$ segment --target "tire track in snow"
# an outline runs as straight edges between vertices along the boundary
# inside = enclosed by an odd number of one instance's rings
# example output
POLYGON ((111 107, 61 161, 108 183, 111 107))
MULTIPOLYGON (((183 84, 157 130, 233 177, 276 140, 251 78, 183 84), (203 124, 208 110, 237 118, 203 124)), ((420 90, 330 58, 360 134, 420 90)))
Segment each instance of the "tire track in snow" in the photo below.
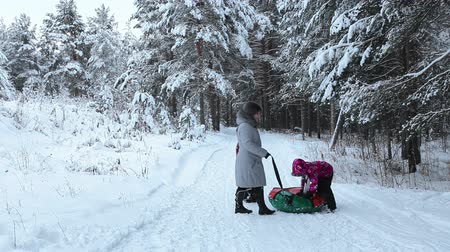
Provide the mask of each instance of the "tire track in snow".
MULTIPOLYGON (((178 201, 172 200, 185 194, 197 183, 199 176, 207 167, 208 162, 213 158, 215 154, 223 148, 216 148, 211 151, 211 145, 207 145, 196 149, 194 152, 190 152, 189 155, 185 155, 180 160, 179 164, 183 164, 178 170, 184 171, 189 169, 187 165, 192 164, 192 160, 196 161, 204 159, 205 155, 204 154, 205 150, 209 150, 205 160, 200 163, 204 163, 198 171, 197 176, 189 186, 175 186, 171 187, 165 186, 163 190, 159 190, 158 194, 154 192, 152 197, 148 198, 149 205, 158 205, 157 209, 148 211, 144 216, 145 220, 138 224, 130 228, 125 232, 121 233, 118 238, 109 243, 102 251, 128 251, 128 249, 123 250, 123 246, 129 245, 131 240, 136 241, 132 238, 137 234, 142 233, 148 233, 147 229, 151 229, 152 225, 157 225, 160 220, 165 214, 170 213, 177 203, 178 201), (160 198, 166 199, 161 202, 160 198), (184 159, 185 164, 182 163, 184 159)), ((180 183, 180 174, 174 177, 173 182, 180 183)), ((182 181, 185 183, 188 181, 182 181)))
POLYGON ((216 151, 208 158, 194 182, 183 190, 177 198, 172 198, 173 204, 171 208, 154 223, 155 225, 142 230, 117 249, 121 251, 145 251, 166 250, 171 247, 175 250, 194 250, 207 251, 220 250, 226 247, 233 251, 252 251, 251 247, 245 243, 250 237, 232 231, 236 228, 251 231, 244 225, 237 225, 241 222, 238 217, 246 218, 242 216, 236 217, 234 213, 234 193, 229 190, 230 186, 234 188, 234 155, 233 150, 234 146, 228 140, 227 147, 216 151), (226 221, 233 219, 233 230, 223 230, 230 227, 226 221), (243 243, 236 244, 236 241, 243 241, 243 243), (231 243, 236 246, 230 248, 231 243))

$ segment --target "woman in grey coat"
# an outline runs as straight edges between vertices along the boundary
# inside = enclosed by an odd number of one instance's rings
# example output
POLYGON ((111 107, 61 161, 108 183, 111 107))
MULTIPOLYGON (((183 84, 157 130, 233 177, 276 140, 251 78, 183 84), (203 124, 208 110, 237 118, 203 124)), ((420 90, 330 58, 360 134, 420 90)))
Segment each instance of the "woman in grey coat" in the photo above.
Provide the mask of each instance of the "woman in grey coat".
POLYGON ((258 104, 251 102, 247 102, 240 110, 237 115, 237 126, 238 150, 235 167, 235 176, 237 188, 236 193, 235 213, 249 213, 253 212, 243 206, 243 201, 249 193, 254 197, 259 207, 259 215, 269 215, 275 212, 267 208, 264 199, 263 185, 264 187, 266 185, 266 181, 264 169, 261 158, 267 158, 271 155, 265 149, 261 147, 261 141, 259 133, 256 126, 261 119, 261 108, 258 104))

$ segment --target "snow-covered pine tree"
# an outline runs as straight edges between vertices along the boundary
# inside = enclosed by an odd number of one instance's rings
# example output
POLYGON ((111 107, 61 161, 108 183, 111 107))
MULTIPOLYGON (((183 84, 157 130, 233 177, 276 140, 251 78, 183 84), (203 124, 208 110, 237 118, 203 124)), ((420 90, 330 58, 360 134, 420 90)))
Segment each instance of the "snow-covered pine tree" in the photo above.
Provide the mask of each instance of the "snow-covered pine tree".
POLYGON ((89 20, 85 35, 85 42, 90 48, 90 57, 87 63, 87 69, 89 77, 91 84, 89 92, 92 96, 100 97, 100 108, 102 111, 109 108, 113 105, 112 89, 113 85, 120 73, 125 71, 126 53, 123 48, 121 35, 117 30, 117 24, 115 21, 114 16, 110 14, 109 8, 102 4, 96 11, 96 16, 88 19, 89 20))
POLYGON ((179 123, 179 127, 181 132, 181 140, 186 139, 190 141, 202 139, 204 136, 204 125, 198 125, 196 117, 192 111, 192 109, 186 106, 184 106, 180 115, 178 123, 179 123))
MULTIPOLYGON (((276 65, 285 72, 286 84, 283 90, 285 95, 284 99, 297 100, 302 99, 306 96, 310 97, 313 93, 317 91, 320 84, 320 78, 311 78, 308 75, 308 61, 315 49, 325 46, 330 41, 329 29, 331 25, 331 18, 336 9, 336 0, 330 0, 309 1, 297 0, 295 1, 281 0, 277 2, 277 8, 283 15, 280 24, 280 34, 283 42, 280 49, 280 55, 276 65), (296 90, 298 94, 292 94, 292 89, 296 90)), ((321 69, 320 73, 327 73, 326 69, 321 69)))
MULTIPOLYGON (((228 69, 229 73, 228 77, 232 83, 233 88, 238 95, 233 99, 228 98, 227 103, 231 102, 235 105, 230 107, 236 112, 239 107, 243 102, 252 101, 257 101, 262 105, 263 111, 262 126, 270 130, 271 124, 271 100, 277 92, 277 88, 281 83, 273 76, 277 74, 272 69, 271 64, 277 51, 277 45, 278 35, 274 26, 277 22, 278 16, 275 6, 275 1, 269 0, 258 0, 256 1, 249 1, 257 13, 256 17, 255 28, 250 31, 248 40, 252 53, 252 58, 233 57, 231 61, 225 65, 224 69, 228 69)), ((227 122, 235 120, 234 116, 228 103, 225 108, 227 111, 226 115, 227 122)))
MULTIPOLYGON (((138 8, 137 12, 132 17, 137 20, 136 28, 140 28, 144 34, 134 43, 126 38, 133 34, 127 32, 124 42, 129 42, 128 48, 135 48, 130 51, 131 55, 127 63, 128 69, 118 79, 116 83, 116 87, 127 92, 133 97, 135 92, 144 93, 148 93, 154 97, 161 95, 161 86, 164 81, 165 77, 159 70, 160 66, 169 60, 173 59, 173 54, 170 49, 174 42, 163 29, 149 28, 150 24, 158 22, 161 18, 152 14, 164 1, 146 1, 138 0, 135 3, 138 8)), ((133 36, 130 40, 134 40, 133 36)))
MULTIPOLYGON (((277 7, 282 16, 278 31, 280 35, 281 41, 280 51, 278 59, 274 62, 274 66, 284 73, 284 83, 278 96, 278 100, 283 103, 297 105, 293 108, 297 111, 289 111, 292 116, 291 118, 299 127, 299 121, 301 121, 301 128, 304 134, 307 129, 311 135, 311 123, 312 119, 311 106, 310 101, 316 102, 317 114, 317 120, 320 121, 319 106, 321 102, 330 105, 330 127, 333 131, 335 127, 335 121, 334 96, 335 94, 322 102, 320 95, 313 98, 313 94, 317 92, 320 85, 320 78, 310 78, 307 61, 311 54, 314 50, 323 46, 330 40, 329 30, 331 25, 332 18, 336 9, 336 0, 304 1, 302 0, 290 1, 281 0, 277 2, 277 7), (301 118, 296 119, 294 115, 301 109, 301 118)), ((315 127, 319 130, 322 125, 318 125, 315 127)), ((323 74, 328 70, 324 69, 323 74)))
POLYGON ((417 0, 415 4, 399 2, 393 2, 385 1, 380 7, 379 15, 383 21, 380 39, 374 41, 370 54, 367 58, 368 63, 358 77, 359 85, 347 96, 351 102, 357 97, 363 106, 351 106, 360 116, 355 118, 366 120, 371 123, 380 122, 395 135, 400 134, 402 141, 402 158, 408 160, 409 172, 416 172, 416 164, 421 163, 420 146, 420 138, 422 133, 431 131, 442 132, 446 126, 441 123, 450 113, 450 106, 448 102, 449 86, 448 88, 449 71, 450 45, 448 41, 450 4, 446 1, 430 1, 425 4, 417 0))
MULTIPOLYGON (((167 61, 171 56, 170 48, 174 40, 170 40, 156 29, 152 34, 144 33, 138 41, 129 30, 125 35, 122 41, 124 45, 125 53, 130 56, 127 62, 127 70, 116 80, 115 87, 119 89, 123 96, 128 97, 128 105, 133 114, 130 116, 138 122, 134 125, 145 125, 144 129, 156 132, 164 132, 174 127, 174 113, 169 113, 166 105, 170 101, 163 101, 161 94, 161 86, 164 81, 164 76, 159 70, 159 66, 167 61), (146 118, 152 121, 145 122, 146 118), (130 99, 133 102, 129 103, 130 99)), ((145 14, 158 7, 161 1, 136 1, 136 5, 140 6, 134 17, 138 22, 135 28, 140 28, 144 31, 143 24, 147 22, 145 20, 153 19, 159 17, 148 16, 145 14)))
POLYGON ((407 101, 411 104, 417 104, 417 113, 410 118, 403 129, 405 131, 423 130, 428 132, 432 129, 444 136, 448 127, 445 123, 450 115, 450 18, 450 3, 441 1, 427 11, 432 18, 422 21, 420 32, 414 35, 414 39, 418 42, 419 55, 418 59, 411 68, 402 78, 406 85, 414 86, 416 88, 409 91, 407 101))
POLYGON ((4 54, 0 51, 0 99, 2 99, 9 100, 14 98, 14 95, 15 91, 8 78, 8 74, 4 68, 5 63, 6 65, 7 59, 4 54))
MULTIPOLYGON (((392 129, 398 134, 404 124, 419 115, 421 108, 425 117, 447 113, 447 108, 440 102, 434 102, 424 97, 439 97, 444 100, 448 90, 445 79, 449 76, 445 66, 448 61, 448 44, 444 43, 448 28, 446 19, 448 15, 449 3, 445 1, 431 1, 427 4, 404 2, 346 0, 344 1, 327 1, 320 5, 320 1, 312 2, 304 1, 298 2, 298 10, 288 9, 294 7, 286 2, 287 14, 284 18, 286 34, 286 42, 282 52, 281 61, 286 67, 288 79, 292 84, 288 83, 287 87, 296 87, 310 94, 313 101, 332 99, 339 99, 341 108, 340 119, 338 125, 342 124, 344 114, 350 115, 357 123, 367 128, 373 138, 376 125, 382 125, 386 129, 392 129), (329 22, 321 21, 308 32, 308 27, 320 17, 327 17, 326 13, 334 13, 329 22), (307 13, 313 15, 304 20, 300 17, 307 13), (290 27, 294 22, 300 25, 290 27), (306 11, 312 6, 314 11, 306 11), (434 107, 434 113, 428 110, 434 107)), ((415 164, 420 163, 420 153, 418 149, 418 127, 411 127, 402 133, 404 151, 402 156, 409 161, 411 173, 415 171, 415 164)))
POLYGON ((47 15, 44 22, 41 34, 40 47, 42 51, 45 72, 44 79, 46 90, 49 94, 56 94, 67 91, 73 96, 80 96, 87 93, 88 85, 88 79, 85 69, 86 55, 82 52, 86 51, 81 36, 85 26, 79 14, 74 0, 60 0, 56 7, 56 13, 47 15))
POLYGON ((7 41, 7 27, 2 18, 0 18, 0 51, 4 51, 7 41))
POLYGON ((171 118, 168 111, 164 104, 160 101, 155 99, 152 95, 146 92, 135 91, 133 99, 129 106, 130 116, 130 124, 133 128, 138 129, 142 131, 150 132, 160 134, 171 132, 173 128, 173 118, 171 118))
POLYGON ((220 98, 234 93, 227 71, 224 67, 224 62, 229 62, 233 59, 244 57, 250 58, 252 54, 248 41, 248 31, 253 29, 257 18, 257 14, 254 8, 250 6, 248 1, 223 1, 201 0, 176 1, 172 0, 162 1, 138 1, 136 3, 138 10, 135 16, 139 21, 144 34, 143 39, 147 41, 148 37, 159 38, 156 44, 148 43, 144 48, 148 50, 149 59, 155 60, 158 56, 158 61, 163 63, 157 63, 158 75, 150 74, 163 80, 162 89, 170 98, 173 93, 179 93, 185 104, 190 103, 191 107, 200 106, 200 123, 206 124, 205 112, 206 108, 205 99, 209 99, 208 105, 211 116, 213 128, 218 131, 220 119, 220 98), (172 46, 167 50, 161 49, 168 46, 172 46))
POLYGON ((133 32, 129 22, 128 21, 126 30, 124 34, 121 34, 120 41, 121 46, 120 51, 120 56, 122 59, 117 62, 118 64, 117 68, 122 70, 117 72, 117 76, 113 83, 111 93, 114 97, 114 108, 119 111, 125 110, 128 106, 133 97, 133 93, 132 93, 130 88, 124 88, 130 86, 137 87, 136 79, 144 80, 137 69, 138 64, 135 64, 132 56, 136 53, 138 46, 138 40, 136 36, 133 32), (117 89, 118 86, 121 89, 117 89))
POLYGON ((40 72, 40 68, 38 63, 39 57, 39 53, 36 44, 35 29, 31 24, 30 18, 24 14, 20 14, 11 25, 8 30, 8 36, 6 42, 6 49, 5 53, 9 60, 7 67, 8 68, 11 81, 17 90, 23 91, 23 89, 32 90, 38 89, 41 83, 40 72))

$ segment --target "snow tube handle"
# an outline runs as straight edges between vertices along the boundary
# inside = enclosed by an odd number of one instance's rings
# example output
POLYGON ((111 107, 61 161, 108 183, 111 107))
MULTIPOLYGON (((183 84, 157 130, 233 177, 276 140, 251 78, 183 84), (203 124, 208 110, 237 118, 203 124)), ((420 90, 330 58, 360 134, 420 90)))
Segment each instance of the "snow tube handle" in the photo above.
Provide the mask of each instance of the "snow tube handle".
POLYGON ((272 162, 275 174, 278 182, 281 189, 283 189, 283 187, 280 177, 277 166, 273 157, 274 156, 271 156, 272 160, 272 162))

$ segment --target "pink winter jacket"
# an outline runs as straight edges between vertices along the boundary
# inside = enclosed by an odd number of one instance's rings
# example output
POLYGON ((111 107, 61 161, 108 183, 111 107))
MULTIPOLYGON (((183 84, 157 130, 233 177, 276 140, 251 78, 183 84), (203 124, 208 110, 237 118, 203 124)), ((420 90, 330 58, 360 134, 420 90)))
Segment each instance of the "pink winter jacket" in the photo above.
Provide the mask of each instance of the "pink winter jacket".
MULTIPOLYGON (((319 161, 307 162, 301 159, 294 159, 292 167, 292 175, 297 176, 306 175, 309 179, 311 181, 309 189, 310 192, 314 193, 317 191, 318 181, 321 178, 328 178, 332 176, 333 172, 333 167, 328 163, 324 161, 319 161)), ((306 179, 303 179, 301 183, 301 188, 304 188, 305 182, 306 184, 306 179)))

